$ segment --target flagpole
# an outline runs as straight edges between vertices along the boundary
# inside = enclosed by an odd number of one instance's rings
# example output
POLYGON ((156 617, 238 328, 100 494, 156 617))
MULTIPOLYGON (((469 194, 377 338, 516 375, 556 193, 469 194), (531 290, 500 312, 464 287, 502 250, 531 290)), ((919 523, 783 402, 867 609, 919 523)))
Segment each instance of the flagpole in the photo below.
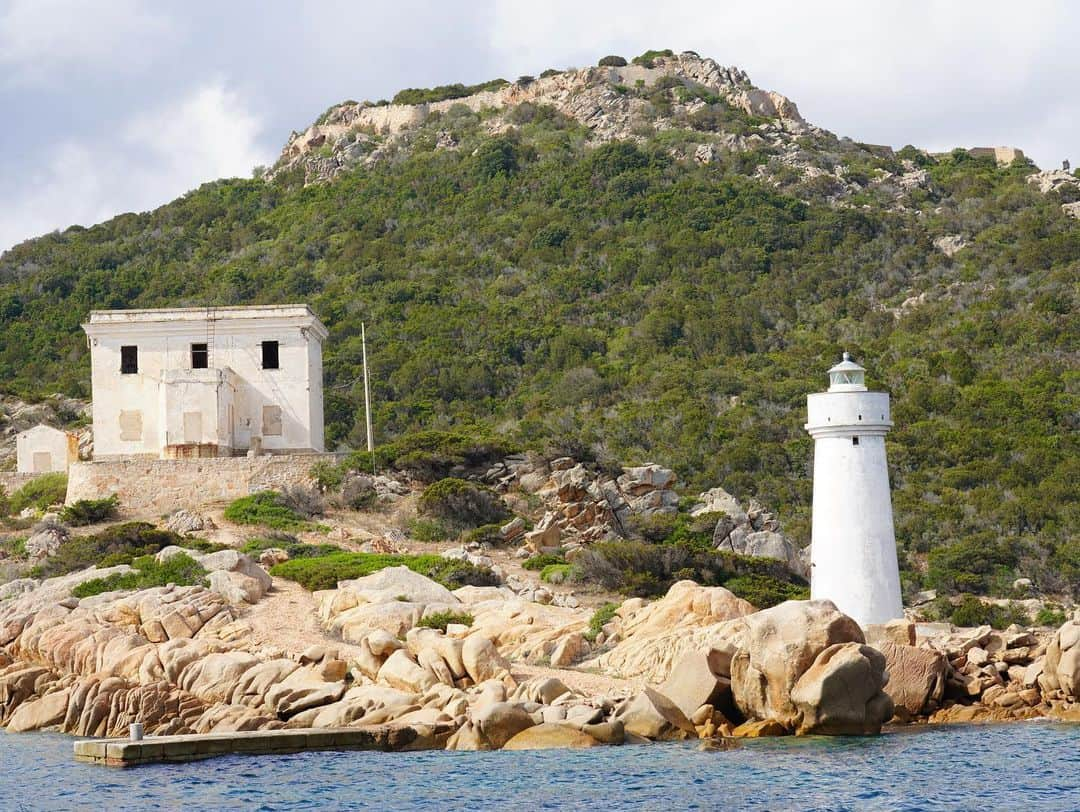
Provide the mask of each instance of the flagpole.
POLYGON ((371 456, 373 471, 374 475, 376 472, 373 441, 368 368, 366 346, 366 329, 364 323, 362 323, 362 350, 363 368, 366 429, 367 449, 371 456))

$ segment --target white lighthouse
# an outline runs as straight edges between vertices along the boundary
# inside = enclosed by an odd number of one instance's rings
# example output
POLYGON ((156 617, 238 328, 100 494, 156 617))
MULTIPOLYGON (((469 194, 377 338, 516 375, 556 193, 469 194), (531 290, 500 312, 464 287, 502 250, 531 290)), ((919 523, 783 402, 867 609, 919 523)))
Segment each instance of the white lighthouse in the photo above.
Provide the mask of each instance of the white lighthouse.
POLYGON ((864 627, 870 624, 880 624, 903 616, 902 604, 884 439, 892 425, 888 393, 868 392, 864 382, 865 370, 843 353, 843 361, 829 370, 830 385, 827 392, 808 395, 808 421, 805 428, 815 440, 811 562, 811 598, 829 600, 864 627))

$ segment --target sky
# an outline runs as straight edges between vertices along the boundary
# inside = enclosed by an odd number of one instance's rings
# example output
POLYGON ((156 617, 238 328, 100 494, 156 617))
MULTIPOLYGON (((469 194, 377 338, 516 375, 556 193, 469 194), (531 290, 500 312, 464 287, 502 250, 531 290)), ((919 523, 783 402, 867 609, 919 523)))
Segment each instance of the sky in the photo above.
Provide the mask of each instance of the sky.
POLYGON ((610 53, 631 57, 649 48, 691 50, 746 71, 755 85, 788 95, 808 121, 859 141, 942 150, 960 146, 1017 145, 1043 168, 1059 167, 1063 157, 1080 166, 1080 2, 964 0, 756 0, 752 3, 723 0, 586 0, 471 0, 461 3, 432 0, 286 2, 282 0, 0 0, 0 251, 29 238, 74 224, 91 225, 123 212, 150 210, 212 179, 250 175, 254 166, 272 164, 292 129, 301 130, 338 101, 389 98, 400 88, 536 75, 546 68, 583 67, 610 53))

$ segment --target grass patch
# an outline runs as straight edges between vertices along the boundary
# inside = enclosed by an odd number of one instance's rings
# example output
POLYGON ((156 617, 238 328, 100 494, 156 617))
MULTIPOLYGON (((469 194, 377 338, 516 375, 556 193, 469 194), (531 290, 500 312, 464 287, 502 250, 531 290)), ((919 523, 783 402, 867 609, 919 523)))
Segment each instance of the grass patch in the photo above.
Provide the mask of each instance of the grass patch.
POLYGON ((247 525, 259 525, 285 531, 308 530, 313 529, 314 525, 306 520, 301 514, 285 503, 282 494, 268 490, 242 497, 231 503, 224 511, 224 518, 233 523, 247 525))
POLYGON ((541 570, 540 579, 544 582, 555 584, 559 584, 563 583, 570 578, 572 565, 568 563, 554 563, 546 566, 541 570))
POLYGON ((207 572, 196 560, 186 553, 178 553, 159 563, 152 555, 141 556, 133 561, 134 572, 112 574, 103 578, 90 579, 72 589, 72 595, 80 599, 107 592, 122 590, 144 589, 172 584, 179 586, 206 585, 207 572))
POLYGON ((465 561, 457 561, 430 554, 418 555, 394 555, 369 553, 337 552, 329 555, 291 560, 275 565, 271 570, 272 575, 294 581, 311 591, 337 588, 338 582, 366 576, 387 567, 404 566, 451 589, 467 585, 482 586, 498 586, 498 580, 490 568, 477 566, 465 561))
POLYGON ((256 538, 248 541, 239 548, 241 552, 256 557, 262 552, 268 549, 280 549, 285 551, 290 559, 311 558, 330 555, 335 553, 344 552, 342 548, 336 545, 327 543, 313 545, 300 542, 295 539, 274 539, 256 538))
POLYGON ((465 613, 457 613, 450 610, 446 610, 429 615, 424 617, 417 623, 417 627, 437 629, 445 633, 448 625, 453 624, 457 624, 466 626, 470 626, 474 623, 474 618, 471 614, 465 613))

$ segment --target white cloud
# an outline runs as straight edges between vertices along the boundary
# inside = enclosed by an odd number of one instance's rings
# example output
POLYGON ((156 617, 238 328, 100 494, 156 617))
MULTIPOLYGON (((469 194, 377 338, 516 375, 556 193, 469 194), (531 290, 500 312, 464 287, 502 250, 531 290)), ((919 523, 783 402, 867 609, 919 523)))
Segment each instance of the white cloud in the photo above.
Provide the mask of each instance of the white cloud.
POLYGON ((174 102, 135 116, 118 126, 114 133, 88 140, 69 140, 51 149, 51 156, 41 168, 11 190, 0 187, 2 198, 19 201, 17 206, 0 208, 0 250, 31 236, 76 223, 90 225, 124 211, 142 211, 180 195, 203 182, 222 177, 247 176, 255 165, 268 162, 271 156, 257 143, 262 127, 260 119, 248 111, 241 99, 218 82, 213 82, 174 102))
POLYGON ((151 59, 160 40, 171 32, 173 25, 165 15, 147 9, 137 0, 12 0, 5 7, 0 3, 0 66, 4 71, 1 84, 9 86, 51 84, 63 81, 72 71, 137 68, 151 59))

